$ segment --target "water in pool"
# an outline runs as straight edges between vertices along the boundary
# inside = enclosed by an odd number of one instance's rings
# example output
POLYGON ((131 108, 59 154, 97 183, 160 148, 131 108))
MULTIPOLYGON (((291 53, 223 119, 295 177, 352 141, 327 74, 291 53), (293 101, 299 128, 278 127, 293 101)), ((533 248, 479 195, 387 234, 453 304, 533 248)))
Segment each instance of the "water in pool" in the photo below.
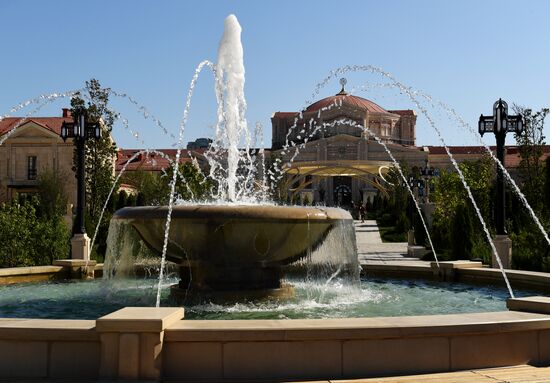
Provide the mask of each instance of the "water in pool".
MULTIPOLYGON (((359 287, 351 287, 338 281, 327 284, 289 280, 295 286, 295 297, 284 300, 266 300, 257 302, 220 304, 208 303, 185 305, 185 319, 284 319, 362 317, 420 315, 497 311, 506 310, 505 301, 508 296, 506 288, 492 286, 488 287, 455 283, 434 282, 422 280, 406 280, 383 278, 363 278, 359 287)), ((132 279, 128 280, 108 280, 52 282, 13 285, 0 287, 0 317, 78 319, 94 319, 126 306, 155 306, 157 279, 132 279)), ((177 282, 177 278, 167 279, 162 293, 161 306, 172 306, 176 304, 170 298, 169 285, 177 282)), ((530 295, 527 291, 516 291, 517 296, 530 295)))

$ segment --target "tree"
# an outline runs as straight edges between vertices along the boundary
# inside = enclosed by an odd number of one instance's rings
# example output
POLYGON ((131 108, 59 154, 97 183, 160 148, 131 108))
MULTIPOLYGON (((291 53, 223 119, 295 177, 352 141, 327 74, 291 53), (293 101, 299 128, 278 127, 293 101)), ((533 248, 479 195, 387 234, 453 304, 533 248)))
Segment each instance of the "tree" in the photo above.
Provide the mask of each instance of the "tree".
POLYGON ((66 258, 69 252, 69 231, 65 223, 60 215, 50 217, 38 213, 40 206, 40 200, 35 197, 22 204, 16 203, 0 205, 0 251, 0 267, 9 267, 43 265, 51 264, 54 259, 66 258))
MULTIPOLYGON (((80 107, 85 107, 87 111, 88 120, 92 122, 100 122, 102 131, 102 135, 100 139, 96 140, 91 139, 86 141, 86 161, 85 165, 86 175, 86 206, 89 214, 92 219, 97 220, 114 181, 114 162, 116 158, 117 148, 110 135, 114 123, 119 116, 108 107, 110 89, 103 89, 97 80, 93 79, 86 82, 86 103, 79 93, 72 98, 71 102, 72 112, 76 114, 76 109, 80 107)), ((76 152, 75 150, 74 163, 76 168, 76 152)))
POLYGON ((39 209, 39 214, 49 218, 57 217, 65 215, 67 212, 67 207, 68 199, 65 188, 67 174, 60 175, 53 171, 49 170, 43 170, 38 177, 38 181, 39 209))
MULTIPOLYGON (((457 172, 442 170, 441 175, 434 180, 434 189, 430 199, 436 204, 433 216, 433 226, 432 239, 436 248, 450 250, 452 257, 464 257, 467 255, 452 248, 456 245, 464 246, 465 250, 477 257, 486 257, 486 242, 479 218, 478 218, 471 202, 457 172), (469 219, 472 229, 464 227, 469 219), (468 239, 461 239, 460 235, 467 235, 468 239), (456 234, 461 230, 469 233, 456 234), (480 254, 474 254, 477 250, 480 254)), ((493 163, 487 155, 479 160, 462 162, 459 166, 479 208, 482 216, 487 225, 491 228, 491 200, 495 168, 493 163)))
POLYGON ((550 109, 544 108, 537 112, 533 113, 531 109, 520 106, 514 104, 513 108, 516 113, 521 113, 524 117, 524 129, 522 133, 515 135, 516 140, 519 147, 519 152, 521 159, 518 169, 519 177, 522 183, 522 190, 530 204, 536 213, 540 214, 544 207, 544 199, 540 198, 544 193, 544 164, 542 160, 543 151, 545 143, 545 137, 543 132, 545 119, 550 109))
POLYGON ((159 173, 140 170, 137 171, 127 172, 122 175, 122 182, 134 186, 138 192, 136 201, 136 205, 141 206, 153 206, 166 205, 168 202, 168 195, 170 191, 169 186, 170 181, 167 176, 159 173))
MULTIPOLYGON (((160 173, 162 174, 143 171, 138 171, 125 173, 122 177, 124 183, 134 186, 139 191, 134 202, 131 196, 121 204, 120 202, 116 208, 133 204, 140 206, 155 206, 168 204, 170 189, 169 185, 172 178, 173 168, 171 167, 160 173)), ((215 183, 204 175, 193 163, 187 162, 179 165, 179 173, 175 187, 176 197, 188 201, 193 200, 198 201, 202 201, 210 199, 215 183)))
POLYGON ((452 225, 452 255, 454 260, 463 259, 469 259, 471 254, 474 240, 474 235, 470 213, 470 210, 466 204, 459 204, 452 225))
POLYGON ((550 157, 547 157, 545 163, 545 174, 544 195, 544 205, 546 209, 546 215, 550 217, 550 157))
MULTIPOLYGON (((202 172, 197 168, 195 164, 188 162, 178 165, 179 173, 175 189, 178 198, 188 201, 194 200, 195 201, 208 200, 212 195, 212 191, 214 187, 214 183, 210 178, 206 178, 202 172)), ((173 167, 167 169, 165 178, 167 183, 172 179, 173 167)))

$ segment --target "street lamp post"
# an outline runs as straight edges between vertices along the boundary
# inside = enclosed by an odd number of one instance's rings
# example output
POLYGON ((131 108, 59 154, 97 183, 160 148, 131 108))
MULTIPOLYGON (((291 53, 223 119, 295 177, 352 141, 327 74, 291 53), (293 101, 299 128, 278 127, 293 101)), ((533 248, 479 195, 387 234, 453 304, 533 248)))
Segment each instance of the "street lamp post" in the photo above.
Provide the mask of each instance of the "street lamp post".
MULTIPOLYGON (((440 173, 438 169, 429 166, 428 160, 426 160, 425 167, 418 167, 419 174, 415 175, 410 175, 407 182, 403 182, 401 186, 406 187, 408 185, 422 208, 424 215, 428 217, 429 222, 431 222, 431 216, 433 213, 433 204, 430 204, 429 200, 429 196, 431 184, 430 180, 434 177, 438 177, 440 173), (422 196, 423 202, 418 198, 422 196)), ((410 229, 408 233, 408 242, 409 246, 415 245, 415 234, 414 219, 415 205, 412 196, 409 200, 409 204, 408 208, 410 219, 410 229)))
POLYGON ((71 253, 72 259, 78 259, 89 260, 90 253, 89 244, 89 239, 86 234, 84 220, 85 198, 85 148, 87 139, 99 139, 101 136, 101 128, 99 122, 91 122, 87 120, 87 112, 85 108, 81 107, 76 109, 73 113, 73 122, 63 122, 61 129, 61 138, 65 141, 69 138, 73 138, 77 151, 77 167, 76 171, 77 185, 77 204, 75 222, 73 226, 73 237, 71 241, 71 253))
MULTIPOLYGON (((496 138, 497 148, 497 157, 504 168, 505 161, 505 141, 506 135, 509 131, 513 131, 517 134, 523 133, 523 118, 521 114, 515 115, 508 115, 508 103, 500 99, 493 104, 493 116, 485 116, 481 114, 478 124, 478 130, 481 136, 485 133, 494 133, 496 138)), ((496 232, 495 245, 505 267, 509 267, 511 260, 511 242, 507 235, 505 227, 505 198, 504 175, 503 170, 497 164, 496 195, 496 200, 494 209, 496 232)), ((492 266, 496 267, 496 261, 494 258, 492 266)))
POLYGON ((439 170, 433 167, 430 167, 427 158, 425 162, 425 167, 419 168, 422 181, 422 187, 419 191, 419 195, 424 198, 424 203, 429 203, 430 190, 431 184, 430 180, 434 177, 439 177, 439 170))
MULTIPOLYGON (((408 211, 410 222, 410 226, 409 230, 407 234, 407 241, 409 246, 413 246, 415 243, 415 237, 414 232, 415 228, 414 225, 414 203, 412 195, 411 198, 407 197, 408 203, 408 211)), ((411 175, 408 179, 408 182, 403 182, 403 188, 409 186, 411 190, 417 199, 419 191, 423 184, 423 180, 418 179, 411 175)))

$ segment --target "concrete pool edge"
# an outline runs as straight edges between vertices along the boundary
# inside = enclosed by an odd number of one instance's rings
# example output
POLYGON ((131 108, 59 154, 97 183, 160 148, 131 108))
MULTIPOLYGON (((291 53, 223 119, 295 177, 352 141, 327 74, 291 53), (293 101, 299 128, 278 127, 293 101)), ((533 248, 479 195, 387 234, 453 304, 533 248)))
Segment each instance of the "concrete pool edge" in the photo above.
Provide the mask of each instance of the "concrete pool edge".
MULTIPOLYGON (((440 262, 441 268, 437 268, 434 263, 414 261, 415 262, 400 261, 394 262, 388 261, 384 262, 371 262, 361 265, 363 274, 367 276, 378 277, 417 278, 453 282, 460 282, 474 284, 483 284, 505 286, 504 280, 500 269, 483 267, 479 262, 465 261, 456 261, 440 262)), ((539 291, 550 292, 550 273, 509 269, 504 270, 513 288, 533 289, 539 291)))
MULTIPOLYGON (((110 379, 194 381, 229 381, 253 379, 258 381, 303 379, 338 379, 451 371, 525 364, 544 365, 550 363, 550 315, 520 311, 420 316, 307 320, 246 320, 184 321, 183 308, 124 308, 97 320, 0 319, 0 377, 27 379, 110 379)), ((523 310, 549 312, 550 300, 544 297, 514 299, 511 306, 523 310)))

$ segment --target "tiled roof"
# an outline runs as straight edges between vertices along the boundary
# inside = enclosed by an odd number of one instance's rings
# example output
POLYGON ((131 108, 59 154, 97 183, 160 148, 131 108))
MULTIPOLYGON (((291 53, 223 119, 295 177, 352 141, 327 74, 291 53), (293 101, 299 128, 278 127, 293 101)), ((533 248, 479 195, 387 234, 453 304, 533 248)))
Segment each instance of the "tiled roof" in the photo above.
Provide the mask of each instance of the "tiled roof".
MULTIPOLYGON (((482 154, 486 152, 486 149, 482 146, 449 146, 448 148, 452 154, 482 154)), ((448 154, 443 146, 427 146, 430 155, 436 155, 440 154, 445 155, 448 154)), ((492 146, 494 147, 490 147, 491 150, 496 150, 496 147, 492 146)))
MULTIPOLYGON (((478 158, 487 152, 484 146, 451 146, 449 148, 452 155, 471 155, 473 156, 472 160, 478 158)), ((520 165, 521 159, 518 146, 512 145, 506 147, 505 167, 509 168, 514 168, 520 165)), ((447 154, 444 147, 440 146, 427 146, 430 155, 446 156, 447 154)), ((550 145, 543 146, 543 154, 540 158, 543 160, 550 156, 550 145)), ((496 151, 496 146, 489 146, 490 150, 494 152, 496 151)))
POLYGON ((74 120, 70 117, 7 117, 0 121, 0 135, 7 133, 12 129, 19 124, 22 126, 32 121, 41 126, 57 134, 61 134, 61 126, 64 121, 68 122, 72 122, 74 120))
MULTIPOLYGON (((169 160, 163 156, 159 155, 158 153, 150 152, 148 156, 143 153, 139 155, 126 166, 126 170, 131 171, 139 170, 150 171, 160 171, 170 166, 169 160)), ((120 149, 117 154, 116 167, 116 171, 120 171, 131 157, 143 149, 120 149)), ((180 163, 192 162, 191 154, 193 153, 202 154, 205 149, 191 150, 182 149, 180 156, 180 163)), ((177 149, 156 149, 163 153, 171 159, 175 160, 177 149)))
POLYGON ((360 110, 368 110, 369 112, 388 113, 385 109, 373 102, 364 98, 344 93, 341 93, 322 99, 312 104, 306 108, 306 112, 316 112, 321 109, 325 107, 329 107, 331 105, 340 105, 345 106, 360 110))
POLYGON ((408 110, 388 110, 389 113, 397 114, 403 116, 405 115, 412 116, 416 115, 414 111, 415 110, 406 109, 408 110))
POLYGON ((297 116, 299 114, 296 112, 275 112, 273 116, 273 118, 293 118, 297 116))
MULTIPOLYGON (((481 146, 449 146, 450 152, 453 154, 482 154, 486 152, 485 147, 481 146)), ((425 146, 425 148, 428 148, 430 154, 447 154, 443 146, 425 146)), ((505 146, 506 154, 511 155, 519 154, 519 147, 516 145, 505 146)), ((543 148, 543 152, 546 154, 550 154, 550 145, 545 145, 543 148)), ((492 151, 496 151, 496 146, 491 146, 489 147, 492 151)))

